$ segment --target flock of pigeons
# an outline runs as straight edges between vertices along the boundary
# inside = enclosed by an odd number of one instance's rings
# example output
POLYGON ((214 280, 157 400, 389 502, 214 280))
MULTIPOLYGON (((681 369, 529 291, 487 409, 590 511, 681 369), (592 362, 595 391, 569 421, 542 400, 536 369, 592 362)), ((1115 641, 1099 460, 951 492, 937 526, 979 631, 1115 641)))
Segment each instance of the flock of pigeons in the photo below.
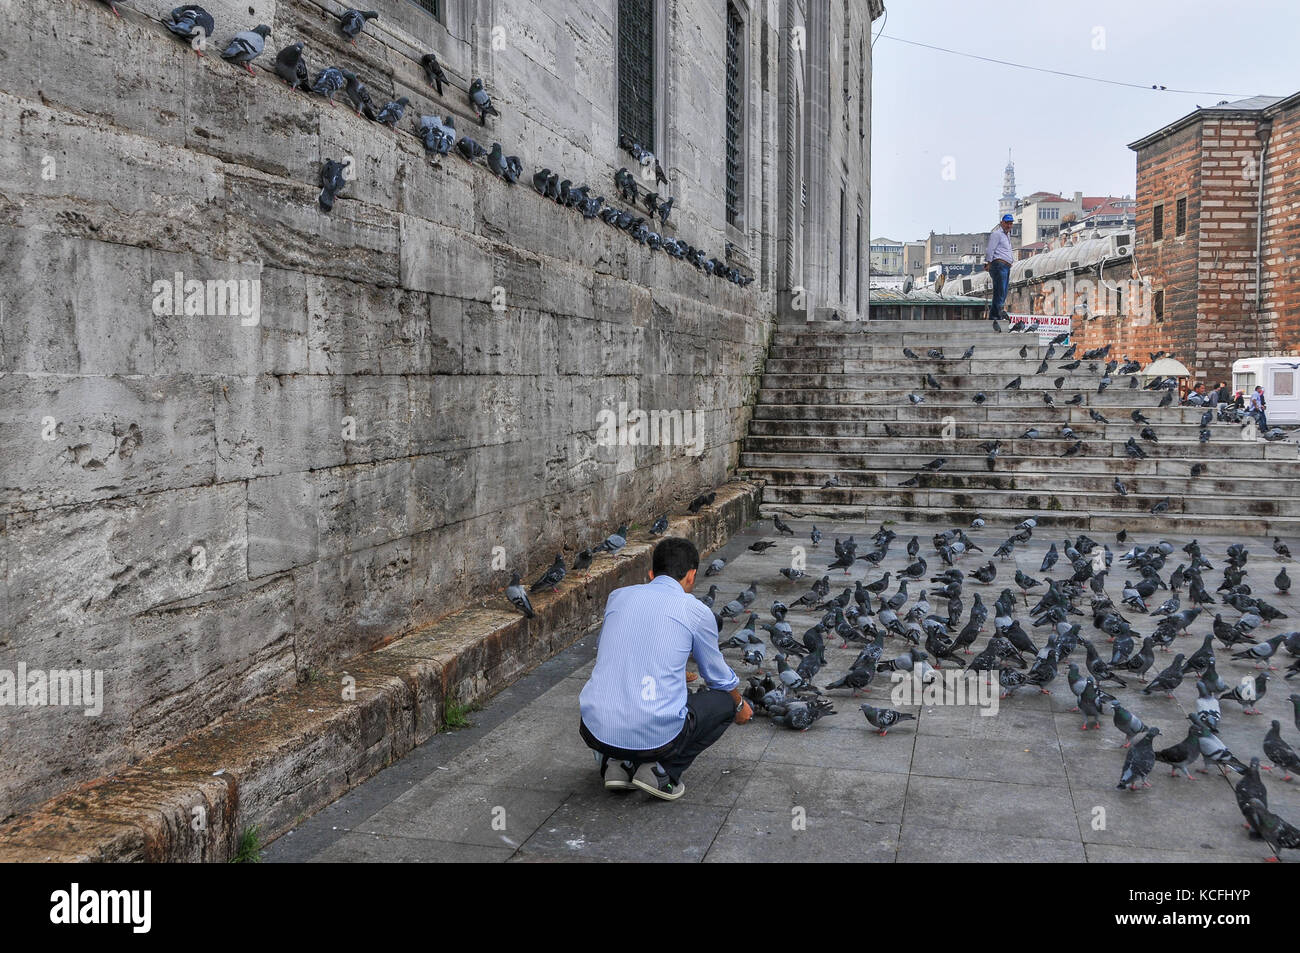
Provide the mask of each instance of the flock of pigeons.
MULTIPOLYGON (((1186 776, 1197 761, 1242 776, 1235 790, 1246 825, 1274 851, 1300 848, 1300 829, 1270 811, 1258 756, 1244 764, 1218 737, 1224 702, 1236 704, 1247 714, 1257 714, 1275 659, 1283 648, 1293 657, 1285 678, 1300 677, 1300 630, 1261 638, 1257 630, 1287 616, 1245 582, 1248 551, 1238 543, 1227 548, 1223 582, 1216 591, 1240 617, 1228 623, 1219 612, 1195 651, 1177 653, 1166 667, 1156 670, 1156 649, 1167 651, 1217 599, 1207 589, 1202 573, 1213 570, 1196 539, 1181 548, 1186 557, 1166 576, 1162 571, 1178 551, 1168 542, 1132 547, 1120 556, 1084 534, 1048 548, 1039 574, 1051 573, 1063 554, 1070 573, 1038 580, 1018 570, 993 604, 994 633, 979 653, 973 651, 990 613, 977 590, 963 624, 965 574, 954 562, 981 549, 961 528, 935 534, 931 545, 947 568, 933 576, 915 535, 905 544, 906 564, 868 584, 863 577, 833 597, 830 571, 791 603, 772 602, 770 623, 757 624, 758 581, 715 611, 721 648, 740 650, 740 662, 757 667, 744 693, 758 712, 789 728, 804 730, 835 710, 827 692, 846 688, 855 694, 868 688, 879 673, 907 672, 929 683, 946 663, 971 672, 995 672, 1004 698, 1028 687, 1046 693, 1062 673, 1084 719, 1082 730, 1098 729, 1109 705, 1113 726, 1124 735, 1127 752, 1116 787, 1137 790, 1160 761, 1186 776), (1158 750, 1152 745, 1161 729, 1144 723, 1136 709, 1144 696, 1173 692, 1185 679, 1195 684, 1198 698, 1181 742, 1158 750), (847 671, 820 687, 813 682, 826 664, 826 643, 832 638, 862 647, 847 671), (1235 659, 1269 667, 1232 685, 1219 674, 1215 640, 1235 659), (823 615, 797 638, 786 615, 799 606, 823 615), (1126 567, 1119 605, 1106 594, 1106 580, 1116 559, 1126 567), (1025 628, 1016 616, 1017 605, 1045 585, 1025 628), (1128 611, 1159 619, 1145 637, 1135 629, 1128 611), (1111 640, 1108 653, 1082 631, 1089 617, 1091 628, 1111 640), (769 644, 775 652, 776 671, 763 674, 769 644), (907 647, 900 655, 885 656, 890 638, 907 647), (723 640, 723 624, 745 617, 740 627, 723 640), (1160 590, 1169 594, 1157 607, 1147 606, 1160 590), (943 613, 930 603, 931 598, 945 602, 943 613), (1041 643, 1029 630, 1045 629, 1041 643), (1123 702, 1115 692, 1132 691, 1123 702)), ((848 572, 860 562, 882 569, 898 536, 882 525, 863 554, 854 538, 833 541, 836 558, 826 568, 848 572)), ((1300 755, 1281 736, 1281 724, 1275 720, 1262 741, 1263 754, 1289 779, 1300 774, 1300 755)), ((913 715, 864 703, 861 709, 869 725, 881 735, 913 715)), ((1004 558, 1032 537, 1037 521, 1029 517, 993 553, 1004 558)), ((991 559, 968 575, 981 586, 993 585, 999 569, 991 559)), ((795 535, 778 515, 772 523, 779 536, 795 535)), ((1273 582, 1284 593, 1291 584, 1284 567, 1273 582)), ((806 577, 803 571, 783 567, 780 574, 792 581, 806 577)), ((1275 538, 1273 549, 1282 559, 1291 555, 1285 543, 1275 538)), ((712 609, 719 595, 715 584, 702 599, 712 609)), ((762 539, 748 548, 759 553, 778 544, 762 539)), ((1300 695, 1289 695, 1300 731, 1300 695)), ((720 573, 726 561, 716 558, 705 574, 720 573)), ((817 547, 823 535, 813 525, 810 540, 817 547)))
MULTIPOLYGON (((1121 360, 1110 358, 1111 344, 1089 350, 1076 358, 1077 345, 1072 344, 1058 356, 1065 362, 1057 365, 1056 370, 1071 373, 1079 370, 1086 362, 1088 373, 1101 373, 1096 393, 1101 394, 1119 377, 1128 376, 1128 389, 1139 389, 1137 374, 1142 368, 1141 363, 1126 356, 1121 360)), ((1133 424, 1140 427, 1137 437, 1130 436, 1124 446, 1126 457, 1143 460, 1148 454, 1138 439, 1145 443, 1159 443, 1159 438, 1148 417, 1135 408, 1129 413, 1133 424)), ((1085 436, 1067 425, 1061 425, 1060 436, 1067 444, 1059 456, 1070 457, 1085 453, 1085 436)), ((1156 376, 1141 389, 1166 391, 1157 406, 1163 408, 1174 403, 1177 386, 1177 378, 1156 376)), ((1041 375, 1049 372, 1050 362, 1057 357, 1056 347, 1069 340, 1068 332, 1054 337, 1034 374, 1041 375)), ((990 440, 978 445, 985 453, 987 470, 992 472, 1002 451, 1002 440, 990 440)), ((1226 403, 1218 406, 1217 419, 1221 422, 1249 425, 1241 411, 1226 403)), ((1206 443, 1213 437, 1209 426, 1216 416, 1216 410, 1207 408, 1199 421, 1199 442, 1206 443)), ((1084 405, 1082 392, 1058 404, 1051 391, 1043 391, 1042 400, 1048 407, 1084 405)), ((944 388, 931 372, 923 376, 923 390, 939 391, 944 388)), ((1168 496, 1151 505, 1150 512, 1156 514, 1167 512, 1173 502, 1168 496)), ((1266 441, 1284 440, 1288 435, 1278 427, 1259 435, 1266 441)), ((922 465, 921 470, 932 473, 941 469, 948 461, 940 457, 922 465)), ((1129 496, 1130 488, 1116 476, 1112 489, 1121 497, 1129 496)), ((1089 417, 1094 423, 1109 424, 1109 419, 1095 408, 1088 408, 1089 417)), ((1039 323, 1014 322, 1011 331, 1036 331, 1039 323)), ((918 473, 896 485, 903 487, 918 487, 924 474, 918 473)), ((1019 439, 1037 440, 1045 435, 1037 428, 1029 427, 1019 439)), ((1021 374, 1003 386, 1003 390, 1020 390, 1025 380, 1021 374)), ((930 348, 925 357, 938 362, 946 359, 942 348, 930 348)), ((1191 465, 1190 476, 1198 477, 1206 472, 1206 464, 1198 462, 1191 465)), ((908 400, 914 406, 925 402, 925 394, 909 393, 908 400)), ((905 346, 903 355, 913 361, 922 361, 923 357, 905 346)), ((1054 390, 1060 391, 1068 379, 1061 374, 1053 379, 1054 390)), ((972 397, 973 403, 982 404, 989 398, 982 391, 972 397)), ((970 360, 976 348, 971 346, 961 355, 961 360, 970 360)), ((1158 351, 1149 355, 1152 362, 1169 355, 1158 351)), ((1029 349, 1027 345, 1020 349, 1020 358, 1027 358, 1029 349)), ((888 423, 883 426, 887 436, 896 436, 888 423)), ((821 487, 838 486, 837 480, 833 478, 821 487)), ((998 321, 991 319, 996 329, 998 321)))
MULTIPOLYGON (((614 176, 615 187, 631 208, 621 209, 608 204, 604 195, 592 195, 590 185, 578 185, 547 168, 538 169, 531 180, 536 190, 564 207, 578 210, 587 219, 599 217, 653 252, 662 250, 675 259, 686 261, 705 274, 746 287, 754 278, 680 238, 669 236, 651 227, 657 216, 660 229, 667 225, 675 201, 647 188, 642 195, 634 175, 624 166, 614 176), (647 214, 639 214, 638 198, 647 214)), ((313 75, 306 62, 303 41, 281 48, 275 59, 275 73, 291 88, 321 95, 333 106, 336 93, 343 92, 360 116, 395 129, 411 102, 405 95, 377 107, 364 81, 353 71, 330 65, 313 75)), ((508 183, 517 183, 524 170, 519 156, 505 154, 500 141, 488 148, 456 129, 454 116, 431 115, 417 117, 416 132, 428 152, 440 157, 454 151, 468 162, 486 165, 492 174, 508 183)), ((171 32, 190 42, 199 56, 216 27, 212 15, 199 4, 186 4, 173 9, 162 21, 171 32)), ((220 55, 255 75, 250 63, 263 53, 271 27, 262 25, 235 35, 220 55)), ((328 214, 350 179, 350 160, 326 158, 321 167, 319 205, 328 214)), ((656 186, 669 181, 654 154, 623 134, 619 146, 630 154, 656 186)), ((475 77, 467 90, 468 101, 482 127, 490 116, 501 116, 481 78, 475 77)), ((352 42, 379 13, 349 8, 337 15, 341 32, 352 42)), ((434 52, 423 55, 421 65, 429 82, 441 97, 447 77, 434 52)), ((114 0, 101 0, 119 16, 114 0)))

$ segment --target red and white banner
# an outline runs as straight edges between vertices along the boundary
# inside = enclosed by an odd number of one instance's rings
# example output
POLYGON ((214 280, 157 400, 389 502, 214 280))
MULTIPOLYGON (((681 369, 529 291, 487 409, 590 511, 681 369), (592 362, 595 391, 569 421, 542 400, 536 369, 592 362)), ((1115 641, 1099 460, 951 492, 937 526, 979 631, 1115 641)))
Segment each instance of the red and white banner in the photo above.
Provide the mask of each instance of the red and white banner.
POLYGON ((1024 314, 1007 312, 1012 322, 1023 322, 1031 325, 1036 320, 1039 325, 1038 333, 1042 342, 1046 343, 1062 333, 1070 333, 1072 329, 1072 315, 1058 315, 1024 314))

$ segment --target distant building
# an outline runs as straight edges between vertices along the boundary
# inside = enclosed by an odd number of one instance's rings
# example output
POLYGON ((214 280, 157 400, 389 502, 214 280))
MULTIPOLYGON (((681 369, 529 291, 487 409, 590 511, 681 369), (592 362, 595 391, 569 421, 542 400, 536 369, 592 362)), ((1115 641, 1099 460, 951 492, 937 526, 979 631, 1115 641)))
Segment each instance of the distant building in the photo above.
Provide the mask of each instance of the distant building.
POLYGON ((926 271, 926 257, 927 243, 923 241, 905 242, 904 247, 904 273, 918 280, 924 276, 926 271))
POLYGON ((930 272, 938 266, 968 263, 972 256, 978 256, 981 264, 986 250, 988 231, 971 233, 939 233, 931 232, 926 242, 926 271, 930 272))
POLYGON ((872 238, 870 245, 870 270, 873 280, 878 275, 901 275, 905 273, 904 264, 904 243, 886 238, 872 238))
POLYGON ((1017 204, 1017 216, 1021 225, 1021 245, 1032 244, 1053 237, 1060 231, 1062 224, 1077 221, 1083 211, 1082 192, 1075 192, 1072 199, 1051 192, 1036 192, 1025 197, 1017 204))

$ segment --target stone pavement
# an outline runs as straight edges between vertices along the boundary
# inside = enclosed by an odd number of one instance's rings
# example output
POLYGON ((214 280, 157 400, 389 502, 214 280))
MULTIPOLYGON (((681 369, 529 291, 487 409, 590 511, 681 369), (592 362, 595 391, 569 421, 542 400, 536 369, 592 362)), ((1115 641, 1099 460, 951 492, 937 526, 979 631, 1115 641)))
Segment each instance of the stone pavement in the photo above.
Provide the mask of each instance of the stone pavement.
MULTIPOLYGON (((867 728, 858 704, 889 704, 890 684, 883 674, 860 700, 841 689, 831 693, 837 712, 799 734, 757 717, 747 726, 733 726, 684 776, 688 793, 677 803, 661 803, 639 792, 607 794, 577 731, 579 693, 594 661, 595 631, 494 698, 465 730, 438 736, 273 843, 264 853, 267 861, 639 861, 1161 861, 1260 862, 1269 852, 1244 831, 1229 779, 1195 772, 1191 783, 1157 765, 1148 790, 1115 790, 1125 755, 1108 711, 1101 730, 1082 732, 1062 670, 1049 696, 1024 689, 1001 702, 997 715, 983 717, 975 706, 904 707, 919 716, 880 737, 867 728)), ((789 583, 776 571, 789 563, 791 545, 808 546, 809 522, 792 521, 797 536, 759 556, 746 548, 757 539, 776 539, 764 520, 732 539, 720 554, 729 559, 725 572, 700 583, 719 583, 719 606, 757 579, 759 622, 769 621, 772 599, 791 602, 807 589, 808 578, 789 583)), ((1290 695, 1300 684, 1281 678, 1291 659, 1283 653, 1258 717, 1225 700, 1221 738, 1243 762, 1259 755, 1271 719, 1282 721, 1282 737, 1300 749, 1290 695)), ((1182 740, 1197 693, 1189 677, 1171 698, 1139 693, 1140 681, 1114 693, 1147 723, 1162 727, 1157 749, 1182 740)), ((1018 568, 1036 577, 1048 543, 1065 535, 1048 529, 999 565, 995 583, 981 587, 968 573, 988 561, 975 554, 962 560, 967 611, 976 590, 990 606, 1018 568)), ((1267 539, 1249 539, 1248 583, 1291 617, 1259 631, 1261 639, 1291 629, 1300 613, 1297 596, 1276 594, 1272 582, 1280 565, 1267 539)), ((879 524, 819 524, 826 537, 807 559, 813 569, 832 561, 835 534, 866 540, 879 524)), ((1264 771, 1272 810, 1300 824, 1300 779, 1286 783, 1264 771)), ((1237 611, 1221 605, 1208 610, 1172 648, 1189 654, 1199 646, 1216 609, 1234 622, 1237 611)), ((814 681, 823 686, 845 672, 857 650, 828 642, 828 665, 814 681)), ((1218 587, 1227 539, 1199 538, 1214 571, 1203 574, 1208 589, 1218 587)), ((1220 673, 1230 685, 1256 670, 1215 643, 1220 673)), ((911 528, 892 526, 899 535, 882 570, 902 568, 911 528)), ((943 568, 928 540, 934 527, 916 527, 932 575, 943 568)), ((1006 531, 983 530, 971 536, 991 554, 1006 531)), ((848 576, 832 573, 832 597, 862 574, 863 562, 848 576)), ((807 610, 789 614, 796 637, 816 620, 807 610)), ((1083 632, 1108 656, 1110 643, 1083 617, 1083 632)), ((1125 567, 1113 565, 1106 589, 1117 601, 1125 567)), ((1150 633, 1155 620, 1123 610, 1140 633, 1150 633)), ((732 649, 725 653, 742 679, 753 672, 732 649)), ((1046 630, 1029 628, 1024 608, 1016 613, 1039 645, 1046 630)), ((900 638, 886 642, 886 659, 905 651, 900 638)), ((1158 652, 1153 673, 1170 663, 1174 654, 1158 652)), ((992 630, 992 619, 973 648, 982 648, 992 630)), ((1117 555, 1127 548, 1098 535, 1117 555)))

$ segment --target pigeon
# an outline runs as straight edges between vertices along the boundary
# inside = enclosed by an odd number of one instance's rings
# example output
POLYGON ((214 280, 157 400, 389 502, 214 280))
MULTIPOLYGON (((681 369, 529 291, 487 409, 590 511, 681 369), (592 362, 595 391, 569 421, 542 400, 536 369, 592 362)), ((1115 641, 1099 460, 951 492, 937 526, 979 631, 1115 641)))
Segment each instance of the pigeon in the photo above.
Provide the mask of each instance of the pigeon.
POLYGON ((845 687, 850 688, 855 696, 862 690, 868 688, 875 675, 875 668, 874 664, 852 667, 843 677, 826 685, 825 690, 832 690, 845 687))
POLYGON ((1300 830, 1279 816, 1272 813, 1259 798, 1250 798, 1248 805, 1255 819, 1254 829, 1274 853, 1271 860, 1279 860, 1280 848, 1300 849, 1300 830))
POLYGON ((376 116, 377 121, 392 128, 396 128, 396 123, 401 119, 406 108, 409 104, 409 97, 403 96, 395 100, 387 102, 378 112, 376 116))
POLYGON ((334 94, 343 89, 346 84, 343 72, 336 67, 330 66, 318 73, 311 86, 312 91, 326 97, 330 104, 334 104, 334 94))
POLYGON ((443 95, 443 83, 449 82, 435 54, 431 52, 425 54, 420 61, 429 83, 436 87, 439 96, 443 95))
POLYGON ((748 548, 752 551, 760 554, 764 552, 768 549, 777 545, 777 543, 772 541, 759 541, 750 545, 748 548))
POLYGON ((456 142, 458 137, 454 124, 454 117, 448 116, 444 119, 436 114, 428 116, 421 116, 418 124, 417 133, 428 151, 445 156, 456 142))
POLYGON ((608 552, 612 554, 616 553, 624 547, 627 543, 628 524, 624 524, 619 527, 618 531, 607 537, 596 549, 599 552, 608 552))
POLYGON ((530 591, 537 592, 547 588, 558 591, 558 584, 566 576, 566 570, 563 559, 562 554, 557 554, 555 561, 547 571, 530 587, 530 591))
POLYGON ((113 13, 119 18, 122 17, 116 6, 115 0, 101 0, 104 4, 108 6, 113 13))
POLYGON ((212 36, 215 30, 215 23, 210 13, 197 4, 186 4, 173 9, 162 22, 176 36, 191 41, 191 45, 198 56, 204 56, 203 50, 207 38, 212 36))
POLYGON ((463 136, 455 142, 455 146, 459 154, 467 161, 471 163, 475 163, 477 159, 486 155, 487 151, 477 142, 469 136, 463 136))
POLYGON ((1126 787, 1130 790, 1136 790, 1139 785, 1150 787, 1150 783, 1146 779, 1155 765, 1155 754, 1153 748, 1153 739, 1160 734, 1159 728, 1152 725, 1130 750, 1126 757, 1120 780, 1116 787, 1122 789, 1126 787))
POLYGON ((1197 744, 1205 764, 1214 764, 1222 769, 1226 767, 1240 774, 1244 773, 1247 769, 1246 765, 1236 758, 1221 739, 1207 728, 1203 726, 1194 724, 1193 729, 1197 736, 1197 744))
POLYGON ((500 142, 494 142, 492 147, 487 156, 487 166, 492 173, 498 177, 509 180, 509 172, 504 154, 500 142))
POLYGON ((779 515, 774 515, 773 520, 774 529, 780 534, 793 536, 794 532, 789 526, 782 521, 779 515))
POLYGON ((876 708, 864 702, 860 707, 869 724, 875 728, 880 736, 885 736, 890 728, 905 720, 917 720, 915 715, 886 708, 876 708))
POLYGON ((1142 690, 1143 695, 1149 695, 1156 690, 1164 690, 1170 698, 1174 697, 1173 690, 1181 684, 1184 674, 1184 654, 1178 653, 1171 664, 1148 683, 1142 690))
POLYGON ((1007 384, 1005 385, 1003 389, 1020 389, 1022 381, 1022 378, 1018 376, 1007 384))
MULTIPOLYGON (((589 578, 588 570, 594 559, 594 552, 589 548, 580 551, 575 558, 572 568, 572 572, 585 572, 589 578)), ((708 605, 712 606, 711 601, 708 605)))
POLYGON ((651 534, 656 536, 664 534, 668 530, 669 524, 667 515, 663 514, 655 520, 651 528, 651 534))
POLYGON ((1291 581, 1284 566, 1274 578, 1274 584, 1277 591, 1281 593, 1285 593, 1290 589, 1291 581))
POLYGON ((327 159, 322 167, 320 175, 320 183, 322 188, 318 201, 323 211, 328 212, 332 211, 337 196, 347 184, 345 171, 352 160, 345 158, 342 162, 327 159))
POLYGON ((1121 497, 1128 496, 1128 491, 1127 486, 1117 477, 1115 477, 1113 483, 1113 488, 1121 497))
POLYGON ((1268 672, 1260 672, 1254 679, 1246 678, 1230 691, 1226 692, 1220 696, 1220 701, 1229 700, 1238 702, 1242 706, 1244 714, 1260 714, 1256 704, 1263 697, 1267 689, 1268 672))
POLYGON ((308 86, 309 72, 303 56, 304 43, 300 41, 281 50, 277 55, 275 65, 275 72, 292 90, 308 86))
POLYGON ((264 49, 265 39, 270 35, 271 29, 265 24, 256 26, 253 30, 240 32, 234 36, 227 47, 220 55, 229 62, 243 65, 250 75, 256 75, 251 66, 251 61, 261 55, 264 49))
POLYGON ((814 524, 812 527, 810 535, 811 540, 814 547, 818 546, 822 538, 822 534, 814 524))
POLYGON ((1300 774, 1300 755, 1280 736, 1280 724, 1279 720, 1273 720, 1269 731, 1266 735, 1263 744, 1264 753, 1272 763, 1272 767, 1265 767, 1266 771, 1275 767, 1282 768, 1286 773, 1282 781, 1290 781, 1294 775, 1300 774))
POLYGON ((711 493, 701 495, 694 498, 688 506, 688 512, 693 514, 698 512, 700 509, 713 503, 716 497, 716 492, 709 492, 711 493))
POLYGON ((1268 665, 1267 660, 1274 655, 1285 636, 1279 635, 1273 637, 1266 641, 1250 646, 1241 652, 1233 653, 1232 658, 1265 663, 1270 670, 1275 670, 1274 666, 1268 665))
POLYGON ((1126 741, 1122 747, 1126 748, 1130 747, 1132 740, 1143 732, 1146 728, 1139 718, 1119 703, 1115 703, 1113 707, 1113 723, 1126 737, 1126 741))
POLYGON ((527 593, 520 583, 521 579, 519 572, 514 572, 509 585, 506 590, 506 594, 509 601, 523 612, 527 618, 533 618, 535 614, 527 593))
POLYGON ((491 98, 485 89, 482 78, 476 77, 471 83, 468 92, 468 96, 478 118, 480 125, 485 125, 486 115, 500 116, 499 112, 492 102, 491 98))
POLYGON ((800 731, 805 731, 823 715, 836 714, 829 699, 815 699, 809 702, 801 700, 770 706, 768 710, 774 724, 800 731))
POLYGON ((361 33, 368 21, 379 17, 379 13, 375 11, 361 11, 351 8, 346 8, 339 16, 341 29, 351 42, 355 42, 355 37, 361 33))

